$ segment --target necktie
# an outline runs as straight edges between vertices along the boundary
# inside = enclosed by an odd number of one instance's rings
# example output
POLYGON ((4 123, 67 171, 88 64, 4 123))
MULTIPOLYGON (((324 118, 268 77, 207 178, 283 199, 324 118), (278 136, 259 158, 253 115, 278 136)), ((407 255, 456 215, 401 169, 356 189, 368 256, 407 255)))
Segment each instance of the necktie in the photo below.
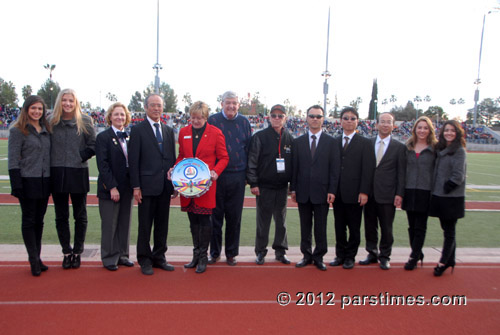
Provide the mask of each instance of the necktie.
POLYGON ((347 136, 344 137, 345 142, 343 148, 344 152, 345 151, 348 145, 349 139, 349 137, 347 136))
POLYGON ((378 166, 384 154, 384 149, 385 145, 384 141, 380 141, 379 143, 379 147, 376 154, 376 166, 378 166))
POLYGON ((163 142, 160 130, 160 126, 159 123, 154 123, 154 125, 156 129, 156 136, 158 143, 159 146, 161 151, 163 152, 163 142))
POLYGON ((316 148, 316 137, 317 136, 313 135, 311 137, 313 140, 311 146, 311 157, 314 157, 315 152, 316 148))

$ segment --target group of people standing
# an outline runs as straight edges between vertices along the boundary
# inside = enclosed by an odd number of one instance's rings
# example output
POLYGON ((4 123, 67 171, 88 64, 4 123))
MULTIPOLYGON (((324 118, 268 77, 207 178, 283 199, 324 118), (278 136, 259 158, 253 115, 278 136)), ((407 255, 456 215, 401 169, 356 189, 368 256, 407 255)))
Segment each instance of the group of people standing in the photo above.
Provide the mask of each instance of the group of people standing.
POLYGON ((358 264, 379 263, 381 269, 389 270, 393 240, 392 227, 396 207, 403 207, 408 217, 411 254, 404 268, 412 271, 424 257, 423 251, 428 215, 439 217, 444 233, 442 256, 433 273, 438 277, 449 267, 455 267, 455 230, 457 219, 464 216, 465 198, 465 134, 457 121, 446 121, 437 140, 431 121, 423 116, 416 121, 406 146, 391 137, 395 118, 389 113, 380 114, 377 121, 378 137, 368 139, 356 133, 359 116, 355 108, 349 107, 341 111, 342 136, 334 138, 322 131, 324 109, 317 104, 307 110, 308 133, 294 139, 285 128, 287 114, 284 105, 273 105, 269 114, 269 127, 252 135, 249 121, 238 113, 239 97, 231 90, 222 95, 222 112, 209 116, 209 106, 198 100, 189 109, 190 124, 179 131, 179 154, 176 156, 174 130, 160 122, 163 111, 163 98, 154 94, 145 98, 146 119, 132 128, 129 135, 125 130, 130 121, 130 113, 125 105, 116 102, 107 110, 106 121, 110 127, 96 136, 91 119, 82 113, 74 91, 67 89, 59 94, 52 114, 47 117, 45 103, 38 95, 27 98, 16 123, 10 128, 9 147, 9 171, 13 195, 19 198, 22 210, 22 231, 33 275, 38 276, 49 268, 40 259, 42 230, 49 194, 53 196, 58 236, 62 247, 64 269, 80 267, 87 225, 86 199, 89 188, 88 159, 95 154, 99 171, 98 193, 102 232, 101 253, 103 267, 114 272, 121 265, 130 267, 135 264, 129 259, 130 224, 134 198, 138 205, 137 260, 144 275, 152 275, 155 267, 169 272, 175 269, 166 259, 170 200, 178 195, 171 182, 173 166, 185 158, 198 158, 208 165, 212 184, 209 190, 198 198, 181 196, 181 210, 188 214, 193 242, 193 259, 184 268, 196 268, 197 273, 205 272, 208 264, 219 262, 222 251, 222 229, 225 221, 225 247, 226 263, 231 266, 237 265, 242 212, 246 183, 257 201, 255 253, 257 265, 265 264, 271 222, 274 217, 275 231, 272 247, 277 261, 289 265, 286 214, 288 195, 298 204, 303 259, 295 265, 300 268, 313 263, 319 270, 327 270, 322 258, 327 252, 327 219, 330 206, 334 209, 336 258, 329 265, 353 269, 360 242, 361 220, 364 212, 367 257, 358 264), (69 223, 69 201, 71 197, 75 222, 74 243, 71 247, 69 223), (312 232, 316 245, 312 248, 312 232), (153 247, 149 244, 153 232, 153 247))

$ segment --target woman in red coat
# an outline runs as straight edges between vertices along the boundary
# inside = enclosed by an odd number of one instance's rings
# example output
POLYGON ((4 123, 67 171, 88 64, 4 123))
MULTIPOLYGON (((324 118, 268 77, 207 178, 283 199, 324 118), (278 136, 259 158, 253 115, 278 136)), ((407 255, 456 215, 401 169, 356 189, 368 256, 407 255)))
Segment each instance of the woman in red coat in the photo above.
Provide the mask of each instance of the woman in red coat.
MULTIPOLYGON (((207 252, 211 237, 212 226, 211 219, 212 210, 216 204, 216 181, 219 175, 223 172, 229 161, 229 157, 227 153, 224 135, 219 129, 207 123, 209 111, 207 104, 200 101, 193 103, 190 109, 190 118, 191 124, 181 129, 179 133, 179 153, 176 164, 180 162, 182 159, 195 157, 203 161, 209 166, 212 183, 208 191, 198 198, 187 198, 181 195, 181 210, 187 212, 189 219, 194 248, 193 251, 193 257, 192 262, 183 266, 186 268, 192 268, 196 267, 196 273, 201 273, 205 272, 207 264, 207 252)), ((168 172, 170 177, 172 169, 168 172)))

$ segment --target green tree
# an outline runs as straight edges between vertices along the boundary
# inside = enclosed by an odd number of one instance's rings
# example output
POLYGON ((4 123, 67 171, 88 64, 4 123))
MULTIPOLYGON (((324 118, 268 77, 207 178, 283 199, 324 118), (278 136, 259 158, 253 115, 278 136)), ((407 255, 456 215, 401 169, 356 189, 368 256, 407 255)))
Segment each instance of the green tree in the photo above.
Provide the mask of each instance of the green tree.
POLYGON ((283 103, 286 109, 288 117, 289 116, 294 116, 299 115, 300 117, 300 114, 298 114, 296 105, 292 105, 292 104, 288 98, 284 100, 284 103, 283 103))
MULTIPOLYGON (((159 92, 160 96, 164 99, 164 113, 177 113, 177 96, 172 88, 166 83, 162 81, 159 88, 159 92)), ((143 91, 143 97, 147 97, 155 92, 154 88, 154 84, 152 81, 149 86, 143 91)))
POLYGON ((356 108, 354 109, 359 110, 359 106, 363 101, 361 97, 357 97, 356 99, 350 102, 350 106, 356 108))
POLYGON ((182 100, 184 103, 185 104, 184 111, 186 114, 188 113, 191 106, 193 102, 192 103, 192 98, 190 93, 188 92, 186 93, 185 93, 182 99, 182 100))
MULTIPOLYGON (((500 106, 499 99, 485 98, 478 106, 477 124, 484 124, 488 126, 491 126, 493 120, 500 117, 500 106)), ((472 109, 467 115, 468 121, 472 120, 474 111, 472 109)))
POLYGON ((33 90, 31 86, 29 85, 25 85, 22 89, 22 95, 24 100, 26 100, 26 98, 32 95, 33 90))
POLYGON ((448 120, 448 115, 444 111, 442 107, 436 106, 430 106, 424 113, 424 115, 428 117, 432 120, 438 122, 448 120))
POLYGON ((43 98, 49 109, 53 109, 55 101, 57 97, 57 96, 61 90, 59 85, 58 83, 51 80, 52 79, 48 79, 45 82, 38 91, 37 94, 38 95, 43 98))
POLYGON ((0 78, 0 105, 3 105, 12 108, 17 106, 18 99, 14 84, 11 81, 7 82, 0 78))
POLYGON ((395 119, 399 121, 409 121, 415 119, 415 114, 416 116, 417 111, 414 106, 412 101, 408 101, 406 106, 404 108, 402 107, 395 107, 391 109, 391 113, 395 116, 395 119))
POLYGON ((128 109, 132 112, 144 112, 143 105, 142 106, 143 100, 143 98, 140 92, 138 91, 136 91, 132 96, 130 102, 128 106, 128 109))
POLYGON ((255 92, 255 93, 251 101, 252 107, 252 109, 255 108, 255 111, 257 115, 266 115, 267 111, 265 106, 260 100, 260 92, 255 92))
POLYGON ((372 90, 372 94, 369 107, 368 119, 372 120, 376 120, 377 118, 378 111, 377 110, 377 102, 378 98, 377 97, 378 93, 378 89, 377 78, 373 80, 372 90))

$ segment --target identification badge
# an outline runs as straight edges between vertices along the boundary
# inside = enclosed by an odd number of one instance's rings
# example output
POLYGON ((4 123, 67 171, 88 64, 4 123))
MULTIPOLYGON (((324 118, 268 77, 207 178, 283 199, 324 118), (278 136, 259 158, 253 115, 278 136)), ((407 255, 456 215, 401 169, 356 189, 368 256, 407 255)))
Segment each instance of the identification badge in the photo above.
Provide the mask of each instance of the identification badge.
POLYGON ((277 169, 277 173, 285 173, 285 162, 284 158, 277 158, 276 161, 277 169))
POLYGON ((191 139, 191 136, 184 136, 184 139, 191 139))

